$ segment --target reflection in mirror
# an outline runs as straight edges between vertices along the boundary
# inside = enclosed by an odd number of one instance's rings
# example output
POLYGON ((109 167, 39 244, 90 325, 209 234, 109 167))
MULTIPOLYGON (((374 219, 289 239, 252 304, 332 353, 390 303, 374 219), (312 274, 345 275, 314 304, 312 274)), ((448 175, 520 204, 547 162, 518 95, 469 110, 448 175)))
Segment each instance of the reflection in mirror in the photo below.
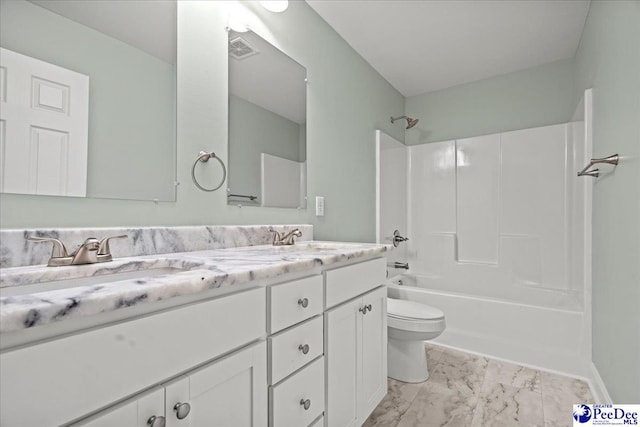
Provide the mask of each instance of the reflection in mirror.
POLYGON ((176 160, 176 60, 176 1, 138 1, 0 0, 0 44, 2 48, 2 94, 0 188, 1 192, 107 198, 170 201, 175 200, 176 160))
POLYGON ((235 205, 296 208, 306 208, 306 69, 253 32, 238 33, 230 30, 229 37, 229 173, 228 203, 235 205))

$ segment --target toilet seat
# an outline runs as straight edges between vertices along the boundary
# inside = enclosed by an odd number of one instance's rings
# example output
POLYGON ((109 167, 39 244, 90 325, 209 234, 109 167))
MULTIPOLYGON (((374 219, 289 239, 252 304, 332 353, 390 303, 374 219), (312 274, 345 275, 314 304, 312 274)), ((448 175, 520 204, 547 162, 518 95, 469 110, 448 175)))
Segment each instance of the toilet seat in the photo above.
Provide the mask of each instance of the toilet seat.
POLYGON ((396 319, 410 321, 432 321, 439 320, 444 318, 444 313, 438 309, 427 305, 412 301, 399 299, 387 298, 387 315, 396 319))

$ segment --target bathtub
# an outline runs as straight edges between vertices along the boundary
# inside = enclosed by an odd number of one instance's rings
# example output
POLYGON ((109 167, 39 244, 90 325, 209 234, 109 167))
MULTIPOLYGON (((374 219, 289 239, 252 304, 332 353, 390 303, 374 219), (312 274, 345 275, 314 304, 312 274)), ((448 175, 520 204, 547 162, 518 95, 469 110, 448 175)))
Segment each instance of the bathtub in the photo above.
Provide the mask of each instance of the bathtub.
POLYGON ((586 338, 585 318, 579 300, 574 295, 560 292, 541 292, 537 289, 520 289, 518 295, 525 294, 527 303, 517 302, 510 293, 501 298, 490 296, 475 296, 467 292, 470 284, 461 284, 456 287, 449 285, 447 290, 440 289, 440 284, 429 277, 411 274, 403 274, 388 280, 388 297, 406 299, 437 307, 443 311, 446 318, 447 328, 440 337, 434 339, 434 343, 538 368, 583 377, 588 376, 588 367, 585 362, 586 338))

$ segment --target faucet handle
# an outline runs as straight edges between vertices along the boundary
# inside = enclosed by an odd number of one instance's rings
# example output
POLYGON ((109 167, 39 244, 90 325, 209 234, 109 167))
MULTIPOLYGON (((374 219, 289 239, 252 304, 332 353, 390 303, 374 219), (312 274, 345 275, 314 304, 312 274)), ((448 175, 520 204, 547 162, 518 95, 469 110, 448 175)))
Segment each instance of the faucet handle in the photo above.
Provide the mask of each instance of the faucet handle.
POLYGON ((273 245, 277 245, 280 240, 281 240, 281 236, 279 232, 278 231, 273 229, 273 227, 270 227, 268 230, 269 232, 274 233, 273 238, 273 245))
POLYGON ((70 257, 65 246, 60 240, 54 238, 29 236, 26 240, 32 241, 38 243, 49 242, 53 242, 53 248, 51 258, 59 258, 70 257))
POLYGON ((109 246, 109 240, 114 239, 125 239, 130 236, 124 234, 122 234, 118 236, 113 236, 105 237, 104 239, 100 240, 100 244, 98 247, 98 255, 108 255, 110 259, 106 259, 103 261, 111 261, 111 249, 109 246))

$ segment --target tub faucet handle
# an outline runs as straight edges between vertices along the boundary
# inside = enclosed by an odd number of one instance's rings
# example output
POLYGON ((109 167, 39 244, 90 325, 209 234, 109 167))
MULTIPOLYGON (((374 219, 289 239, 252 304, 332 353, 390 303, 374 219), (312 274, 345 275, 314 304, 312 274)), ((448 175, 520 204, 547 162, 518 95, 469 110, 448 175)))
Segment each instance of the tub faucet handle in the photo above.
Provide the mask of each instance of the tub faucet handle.
POLYGON ((398 247, 401 242, 404 242, 410 240, 406 237, 402 237, 399 231, 400 230, 395 230, 393 234, 392 242, 393 242, 394 247, 398 247))

